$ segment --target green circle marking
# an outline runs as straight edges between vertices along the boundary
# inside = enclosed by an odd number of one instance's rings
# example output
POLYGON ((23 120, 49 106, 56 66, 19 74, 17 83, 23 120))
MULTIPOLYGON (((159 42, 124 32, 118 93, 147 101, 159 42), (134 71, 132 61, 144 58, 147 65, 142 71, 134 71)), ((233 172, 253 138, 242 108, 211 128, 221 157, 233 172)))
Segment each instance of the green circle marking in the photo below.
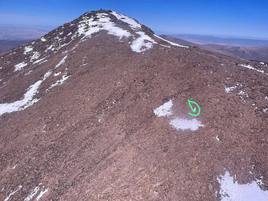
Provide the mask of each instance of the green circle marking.
POLYGON ((191 111, 188 113, 189 115, 195 117, 199 116, 201 112, 201 108, 196 101, 191 98, 187 100, 187 103, 191 111))

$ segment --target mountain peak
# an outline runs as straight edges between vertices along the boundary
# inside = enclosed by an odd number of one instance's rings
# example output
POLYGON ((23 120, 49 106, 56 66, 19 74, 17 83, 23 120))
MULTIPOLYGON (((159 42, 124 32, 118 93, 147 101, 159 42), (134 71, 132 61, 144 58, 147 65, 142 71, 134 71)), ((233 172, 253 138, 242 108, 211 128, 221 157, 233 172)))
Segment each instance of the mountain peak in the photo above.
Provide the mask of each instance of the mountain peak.
MULTIPOLYGON (((15 74, 16 75, 30 76, 33 74, 38 74, 37 77, 43 77, 42 79, 38 79, 35 83, 29 81, 25 82, 25 87, 28 86, 28 88, 24 94, 19 93, 25 97, 15 102, 0 105, 0 116, 3 114, 23 110, 35 103, 38 99, 34 99, 42 82, 47 82, 48 78, 53 72, 57 73, 58 68, 64 64, 66 59, 77 51, 77 55, 79 55, 79 49, 90 44, 93 41, 99 41, 102 47, 107 46, 107 48, 112 48, 107 51, 109 51, 120 48, 117 42, 110 46, 109 44, 110 36, 118 39, 120 44, 125 46, 130 49, 130 52, 141 53, 151 49, 155 46, 159 45, 165 48, 171 48, 171 46, 175 46, 184 47, 166 40, 158 36, 149 28, 141 24, 134 19, 114 11, 106 10, 99 10, 85 13, 78 18, 55 29, 39 39, 25 45, 12 50, 1 57, 2 61, 0 62, 1 70, 8 72, 1 80, 4 83, 15 74), (46 64, 53 62, 55 57, 59 57, 62 59, 52 68, 46 64), (47 74, 37 71, 43 67, 42 66, 48 67, 47 74), (108 40, 103 40, 102 36, 106 34, 108 36, 108 40), (95 40, 90 40, 94 38, 95 40)), ((44 93, 46 93, 52 88, 60 84, 64 81, 69 78, 69 72, 67 67, 62 74, 62 78, 57 80, 49 79, 56 82, 46 89, 44 93)), ((106 52, 105 54, 110 54, 110 52, 106 52)))
MULTIPOLYGON (((155 33, 149 28, 141 24, 136 20, 120 13, 114 11, 108 10, 100 10, 86 13, 80 17, 76 23, 78 23, 78 28, 77 35, 83 38, 91 38, 93 35, 102 31, 106 31, 107 34, 116 36, 120 39, 125 38, 130 38, 130 44, 131 49, 135 52, 142 52, 152 48, 154 44, 157 44, 157 40, 155 38, 155 33)), ((169 43, 173 46, 174 44, 169 43)), ((168 41, 164 41, 165 43, 168 41)), ((160 39, 159 37, 156 38, 160 39)))

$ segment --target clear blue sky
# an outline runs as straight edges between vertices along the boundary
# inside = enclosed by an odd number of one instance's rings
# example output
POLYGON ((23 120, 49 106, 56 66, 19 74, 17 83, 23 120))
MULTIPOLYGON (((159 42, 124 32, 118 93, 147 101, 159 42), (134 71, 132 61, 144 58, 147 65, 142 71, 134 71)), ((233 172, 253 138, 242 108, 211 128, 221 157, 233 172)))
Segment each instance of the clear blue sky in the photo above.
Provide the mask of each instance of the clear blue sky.
POLYGON ((134 0, 130 1, 126 0, 38 0, 0 0, 0 24, 26 25, 33 26, 50 26, 54 27, 60 25, 65 22, 71 21, 87 11, 94 10, 102 8, 115 10, 121 12, 137 19, 142 23, 152 28, 154 31, 162 33, 186 33, 235 36, 240 36, 254 38, 264 38, 268 39, 268 0, 134 0))

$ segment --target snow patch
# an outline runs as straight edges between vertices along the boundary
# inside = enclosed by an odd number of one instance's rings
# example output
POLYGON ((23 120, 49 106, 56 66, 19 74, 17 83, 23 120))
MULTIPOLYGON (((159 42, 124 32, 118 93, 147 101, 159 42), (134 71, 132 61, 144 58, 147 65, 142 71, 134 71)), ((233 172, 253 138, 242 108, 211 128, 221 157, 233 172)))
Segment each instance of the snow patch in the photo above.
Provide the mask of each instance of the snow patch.
POLYGON ((41 37, 41 41, 44 42, 46 42, 47 41, 45 37, 41 37))
POLYGON ((139 53, 147 50, 152 48, 154 43, 155 44, 157 43, 150 37, 143 32, 141 31, 137 31, 139 32, 135 32, 140 36, 134 40, 131 45, 131 49, 135 52, 138 52, 139 53))
POLYGON ((53 72, 49 71, 43 76, 43 79, 36 82, 29 87, 24 95, 24 97, 20 100, 10 103, 4 103, 0 104, 0 116, 6 113, 10 113, 18 111, 21 111, 29 107, 35 103, 39 101, 39 99, 34 99, 34 97, 38 92, 38 90, 43 81, 45 81, 52 73, 53 72))
POLYGON ((130 37, 131 35, 129 32, 121 28, 114 26, 116 25, 112 22, 111 22, 109 17, 107 17, 107 14, 103 13, 98 13, 97 16, 98 19, 90 18, 86 16, 84 16, 82 22, 81 20, 78 26, 78 34, 79 36, 84 35, 82 36, 91 38, 92 34, 99 32, 102 30, 108 31, 107 32, 108 34, 113 35, 114 35, 120 38, 120 39, 124 37, 130 37))
POLYGON ((180 118, 176 118, 172 120, 171 119, 170 124, 171 126, 178 130, 186 130, 188 129, 192 131, 195 131, 199 129, 199 127, 204 127, 204 126, 201 122, 196 119, 186 119, 180 118))
POLYGON ((153 111, 156 116, 159 117, 167 117, 171 126, 177 130, 188 130, 195 131, 199 129, 200 127, 204 127, 204 125, 198 120, 194 118, 195 119, 189 119, 181 118, 175 115, 172 110, 173 104, 172 100, 169 100, 169 101, 160 106, 153 111))
POLYGON ((33 51, 33 47, 31 46, 25 46, 24 49, 24 53, 25 55, 30 52, 33 51))
POLYGON ((239 64, 239 66, 252 70, 256 71, 263 74, 268 75, 267 73, 266 73, 262 70, 257 69, 248 64, 249 65, 243 64, 239 64))
POLYGON ((240 96, 242 96, 249 97, 247 93, 246 92, 241 90, 238 94, 240 96))
POLYGON ((36 198, 37 201, 40 200, 41 197, 47 192, 48 192, 48 188, 44 189, 41 190, 36 198))
POLYGON ((63 75, 61 79, 58 80, 50 86, 48 90, 49 90, 59 85, 61 85, 71 76, 63 75))
POLYGON ((225 92, 228 93, 232 92, 233 91, 238 87, 236 86, 226 87, 225 85, 225 92))
POLYGON ((172 108, 173 104, 172 100, 169 100, 169 101, 165 103, 159 107, 154 110, 154 114, 159 117, 163 117, 172 115, 172 108))
POLYGON ((39 52, 34 52, 30 59, 30 62, 32 62, 38 59, 41 55, 39 52))
POLYGON ((14 66, 15 68, 14 72, 22 70, 22 69, 28 65, 28 64, 24 62, 20 62, 22 63, 17 64, 14 66))
POLYGON ((141 25, 134 20, 135 19, 129 18, 129 17, 122 14, 117 13, 113 11, 112 12, 112 13, 117 19, 122 21, 128 24, 133 29, 137 29, 141 28, 141 25))
POLYGON ((30 193, 24 200, 25 201, 30 201, 36 196, 38 192, 40 187, 38 186, 34 188, 30 193))
POLYGON ((67 54, 66 56, 64 56, 61 60, 55 67, 55 69, 59 68, 60 66, 64 64, 67 58, 67 54))
POLYGON ((33 64, 41 64, 47 62, 47 60, 44 60, 47 58, 45 57, 43 58, 42 58, 33 62, 33 64))
POLYGON ((261 201, 267 201, 268 199, 268 191, 265 191, 261 189, 256 181, 254 181, 248 184, 238 184, 230 174, 227 170, 224 175, 217 179, 220 184, 220 189, 221 201, 254 201, 252 200, 261 201))
POLYGON ((58 72, 54 73, 54 75, 55 77, 61 74, 61 72, 58 72))
POLYGON ((9 194, 4 200, 5 201, 9 201, 10 198, 17 192, 22 188, 21 184, 19 187, 18 185, 18 188, 14 191, 9 194))
MULTIPOLYGON (((243 85, 239 83, 236 84, 236 85, 228 87, 227 86, 223 87, 225 88, 225 92, 227 93, 231 93, 232 92, 239 87, 241 87, 239 88, 243 87, 243 85)), ((243 93, 243 92, 244 91, 240 92, 243 93)))
POLYGON ((48 188, 47 188, 40 183, 40 184, 33 189, 24 200, 25 201, 32 201, 35 197, 35 201, 36 199, 37 201, 41 199, 40 198, 48 191, 48 188))
POLYGON ((164 41, 173 46, 185 48, 190 48, 187 46, 181 45, 170 41, 159 36, 155 34, 154 35, 154 36, 164 41))

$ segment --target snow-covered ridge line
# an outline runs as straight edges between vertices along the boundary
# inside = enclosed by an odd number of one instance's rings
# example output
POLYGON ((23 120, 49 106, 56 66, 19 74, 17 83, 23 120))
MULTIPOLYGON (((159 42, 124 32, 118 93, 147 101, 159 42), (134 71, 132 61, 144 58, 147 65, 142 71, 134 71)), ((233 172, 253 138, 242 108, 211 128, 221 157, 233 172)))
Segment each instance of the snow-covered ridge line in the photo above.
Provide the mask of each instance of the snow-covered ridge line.
POLYGON ((99 32, 102 30, 108 31, 107 32, 108 34, 113 35, 114 35, 120 38, 120 39, 124 37, 130 37, 131 35, 129 32, 119 27, 115 26, 115 24, 113 23, 107 13, 99 13, 95 16, 99 19, 97 20, 96 21, 93 17, 89 18, 88 16, 83 16, 83 20, 79 22, 78 29, 78 35, 81 36, 82 34, 84 39, 86 37, 91 38, 92 34, 99 32))
POLYGON ((161 37, 155 34, 154 35, 154 36, 161 40, 162 40, 173 46, 185 48, 189 48, 189 46, 186 46, 175 43, 161 37))
MULTIPOLYGON (((154 44, 158 44, 154 39, 154 38, 150 36, 143 30, 142 25, 138 23, 138 22, 131 18, 113 11, 108 13, 104 12, 95 14, 95 16, 83 16, 79 23, 77 33, 73 36, 82 36, 82 39, 91 38, 93 34, 97 33, 104 30, 107 34, 116 36, 120 39, 124 38, 128 38, 131 40, 130 45, 132 51, 139 53, 146 51, 152 48, 154 44), (124 29, 122 28, 112 21, 112 16, 116 17, 116 18, 129 26, 129 29, 124 29)), ((180 45, 167 40, 160 37, 161 36, 153 35, 163 41, 173 46, 179 47, 188 48, 187 46, 180 45)))
POLYGON ((120 20, 128 24, 133 29, 140 29, 142 26, 137 22, 133 19, 129 17, 122 14, 118 13, 114 11, 110 12, 119 20, 120 20))

